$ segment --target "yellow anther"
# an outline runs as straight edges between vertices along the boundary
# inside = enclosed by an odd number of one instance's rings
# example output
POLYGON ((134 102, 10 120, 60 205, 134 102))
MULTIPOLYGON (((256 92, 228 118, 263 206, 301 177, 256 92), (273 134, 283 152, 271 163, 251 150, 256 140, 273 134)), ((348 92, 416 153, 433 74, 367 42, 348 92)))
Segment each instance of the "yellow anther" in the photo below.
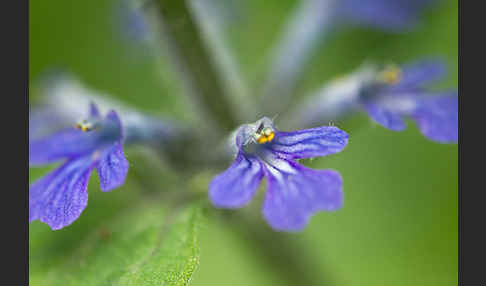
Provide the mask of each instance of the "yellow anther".
POLYGON ((401 69, 395 66, 387 66, 379 75, 379 79, 385 83, 390 84, 394 84, 400 81, 402 76, 402 74, 401 69))
POLYGON ((270 142, 274 139, 275 135, 273 131, 272 130, 271 135, 270 133, 267 137, 268 142, 270 142))
POLYGON ((275 134, 272 128, 268 127, 266 127, 259 133, 257 135, 257 141, 259 144, 263 144, 269 142, 270 142, 274 139, 275 135, 275 134))
POLYGON ((265 143, 267 142, 267 138, 264 136, 260 136, 257 140, 258 143, 261 144, 265 143))
POLYGON ((75 126, 78 130, 79 129, 84 132, 93 130, 93 126, 94 127, 92 123, 85 120, 80 120, 82 121, 77 122, 75 126))

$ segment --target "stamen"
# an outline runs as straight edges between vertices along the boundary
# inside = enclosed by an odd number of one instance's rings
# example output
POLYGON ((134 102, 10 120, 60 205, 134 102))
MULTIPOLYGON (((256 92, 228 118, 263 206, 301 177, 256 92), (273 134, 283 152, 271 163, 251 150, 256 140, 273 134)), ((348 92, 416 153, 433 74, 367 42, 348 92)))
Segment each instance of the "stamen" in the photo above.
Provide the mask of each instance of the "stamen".
POLYGON ((79 129, 84 132, 90 131, 96 128, 97 127, 96 124, 87 120, 83 119, 83 120, 78 121, 75 126, 75 128, 79 129))
POLYGON ((260 132, 256 133, 256 139, 257 143, 262 144, 269 142, 270 142, 274 139, 275 135, 273 128, 269 127, 264 127, 266 128, 261 129, 261 131, 259 127, 260 132))

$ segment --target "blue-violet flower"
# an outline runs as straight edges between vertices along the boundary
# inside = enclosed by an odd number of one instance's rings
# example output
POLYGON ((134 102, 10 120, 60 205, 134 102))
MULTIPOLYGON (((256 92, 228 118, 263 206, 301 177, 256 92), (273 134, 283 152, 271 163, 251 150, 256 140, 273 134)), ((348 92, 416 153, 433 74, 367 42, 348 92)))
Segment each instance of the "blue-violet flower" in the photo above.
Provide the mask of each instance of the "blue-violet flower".
POLYGON ((432 61, 423 61, 406 65, 400 68, 391 66, 378 73, 378 83, 363 90, 360 99, 362 105, 372 119, 386 128, 396 131, 404 130, 406 126, 403 117, 408 117, 414 120, 422 134, 432 140, 443 143, 455 143, 458 139, 458 104, 457 91, 431 92, 423 87, 429 83, 442 77, 444 73, 444 67, 440 62, 432 61))
POLYGON ((85 120, 78 122, 76 127, 66 128, 49 136, 30 140, 29 145, 29 165, 39 165, 51 163, 64 159, 66 160, 62 165, 44 177, 34 182, 29 188, 29 222, 39 220, 47 224, 55 231, 73 223, 80 215, 87 205, 88 196, 87 187, 92 168, 97 168, 101 190, 106 192, 118 187, 124 182, 128 169, 128 162, 123 153, 123 141, 122 126, 116 111, 110 111, 103 119, 95 105, 91 104, 89 117, 85 120))
POLYGON ((252 124, 245 124, 238 128, 233 138, 237 151, 236 157, 232 165, 225 171, 214 178, 209 187, 209 198, 215 206, 225 208, 239 208, 249 203, 264 176, 267 178, 268 186, 263 205, 263 216, 273 229, 281 231, 299 231, 305 227, 311 215, 318 211, 331 211, 339 209, 343 204, 342 179, 339 173, 333 170, 314 170, 297 163, 296 159, 312 158, 340 152, 347 144, 348 136, 345 132, 334 126, 327 126, 291 132, 282 132, 275 129, 271 119, 264 117, 252 124))
POLYGON ((338 14, 343 18, 353 23, 372 27, 395 32, 403 31, 412 28, 418 21, 420 15, 423 10, 435 2, 437 0, 369 0, 365 1, 361 0, 340 0, 339 3, 338 14))
POLYGON ((372 119, 382 126, 391 130, 398 131, 404 130, 406 126, 403 117, 408 117, 414 120, 422 134, 432 140, 442 143, 455 143, 458 139, 458 102, 457 91, 432 91, 427 88, 427 84, 439 79, 446 73, 443 63, 437 60, 430 59, 407 64, 400 67, 393 65, 382 68, 372 65, 366 64, 351 74, 327 84, 313 96, 311 96, 291 113, 281 120, 285 122, 296 122, 288 125, 311 126, 338 119, 345 115, 361 109, 365 110, 372 119))

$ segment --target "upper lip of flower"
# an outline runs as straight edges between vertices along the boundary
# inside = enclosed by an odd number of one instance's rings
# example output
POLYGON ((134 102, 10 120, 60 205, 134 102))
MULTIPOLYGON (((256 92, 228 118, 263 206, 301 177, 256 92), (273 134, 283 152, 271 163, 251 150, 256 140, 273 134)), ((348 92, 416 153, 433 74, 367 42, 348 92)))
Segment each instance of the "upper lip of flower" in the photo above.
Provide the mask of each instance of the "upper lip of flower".
POLYGON ((73 127, 67 128, 44 138, 31 139, 29 143, 29 165, 39 165, 48 163, 75 156, 86 154, 91 154, 97 150, 101 150, 123 139, 122 129, 117 115, 113 111, 103 119, 96 115, 88 117, 90 121, 84 121, 83 126, 79 129, 73 127))

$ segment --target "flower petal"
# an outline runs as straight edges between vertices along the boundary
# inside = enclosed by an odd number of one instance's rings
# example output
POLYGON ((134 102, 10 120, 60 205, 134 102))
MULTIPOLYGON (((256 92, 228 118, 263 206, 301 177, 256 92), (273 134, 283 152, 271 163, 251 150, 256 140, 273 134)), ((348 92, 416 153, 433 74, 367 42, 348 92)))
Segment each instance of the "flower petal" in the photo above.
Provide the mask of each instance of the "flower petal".
POLYGON ((392 86, 391 89, 396 91, 401 90, 406 90, 420 88, 435 81, 439 80, 445 76, 446 72, 446 66, 442 61, 434 59, 430 59, 428 60, 424 60, 408 64, 402 67, 402 78, 397 84, 392 86))
POLYGON ((107 114, 104 120, 104 125, 106 125, 110 127, 109 129, 112 133, 113 136, 116 136, 117 140, 122 139, 123 139, 124 134, 123 133, 122 123, 119 116, 118 115, 114 110, 110 110, 107 114))
POLYGON ((100 129, 96 129, 88 132, 84 132, 75 128, 68 128, 60 131, 47 137, 29 140, 29 165, 41 165, 57 161, 61 159, 75 157, 91 153, 98 149, 104 148, 108 145, 120 140, 121 134, 121 124, 119 119, 115 112, 111 111, 102 122, 103 127, 100 129))
POLYGON ((35 182, 30 186, 29 193, 29 221, 38 220, 48 224, 54 230, 58 230, 74 222, 80 215, 86 206, 88 198, 87 187, 91 171, 93 167, 93 159, 88 156, 84 156, 68 161, 46 176, 35 182))
POLYGON ((432 1, 430 0, 396 0, 392 1, 388 0, 373 0, 369 1, 351 0, 342 0, 338 2, 341 8, 340 13, 350 21, 391 32, 402 32, 410 29, 415 25, 422 10, 432 1))
POLYGON ((128 170, 129 165, 127 160, 124 155, 123 148, 121 142, 116 142, 113 147, 110 148, 100 160, 97 165, 97 170, 100 181, 100 186, 102 191, 110 191, 124 183, 128 170))
POLYGON ((365 103, 364 107, 370 117, 379 124, 388 129, 395 131, 400 131, 404 130, 406 126, 404 121, 400 113, 391 111, 377 103, 365 103))
POLYGON ((342 151, 347 144, 348 140, 348 134, 336 127, 332 126, 325 126, 321 127, 290 132, 277 132, 273 141, 268 146, 268 148, 286 158, 291 158, 298 159, 324 156, 342 151))
POLYGON ((100 144, 99 136, 97 131, 89 132, 83 132, 80 130, 73 128, 69 128, 60 131, 46 138, 35 140, 29 140, 29 165, 41 165, 57 161, 61 159, 83 155, 93 152, 100 144))
POLYGON ((301 230, 306 226, 309 219, 316 211, 331 211, 339 209, 342 205, 343 201, 342 184, 342 178, 338 172, 331 170, 314 170, 288 160, 286 164, 292 166, 292 171, 283 171, 274 167, 269 165, 265 165, 265 175, 268 181, 268 187, 263 206, 263 214, 266 220, 273 229, 281 231, 297 231, 301 230))
POLYGON ((230 208, 238 208, 244 206, 250 201, 258 187, 263 175, 262 167, 257 158, 253 156, 245 155, 241 152, 239 152, 233 164, 225 171, 214 178, 209 185, 209 196, 212 203, 217 207, 230 208))
POLYGON ((101 115, 99 110, 96 104, 92 102, 90 102, 89 106, 90 110, 89 113, 90 117, 97 118, 97 119, 101 118, 101 115))
POLYGON ((424 98, 418 101, 417 107, 414 111, 411 116, 416 122, 421 133, 429 139, 442 143, 456 143, 458 140, 458 99, 456 95, 444 95, 442 96, 432 96, 424 98))

